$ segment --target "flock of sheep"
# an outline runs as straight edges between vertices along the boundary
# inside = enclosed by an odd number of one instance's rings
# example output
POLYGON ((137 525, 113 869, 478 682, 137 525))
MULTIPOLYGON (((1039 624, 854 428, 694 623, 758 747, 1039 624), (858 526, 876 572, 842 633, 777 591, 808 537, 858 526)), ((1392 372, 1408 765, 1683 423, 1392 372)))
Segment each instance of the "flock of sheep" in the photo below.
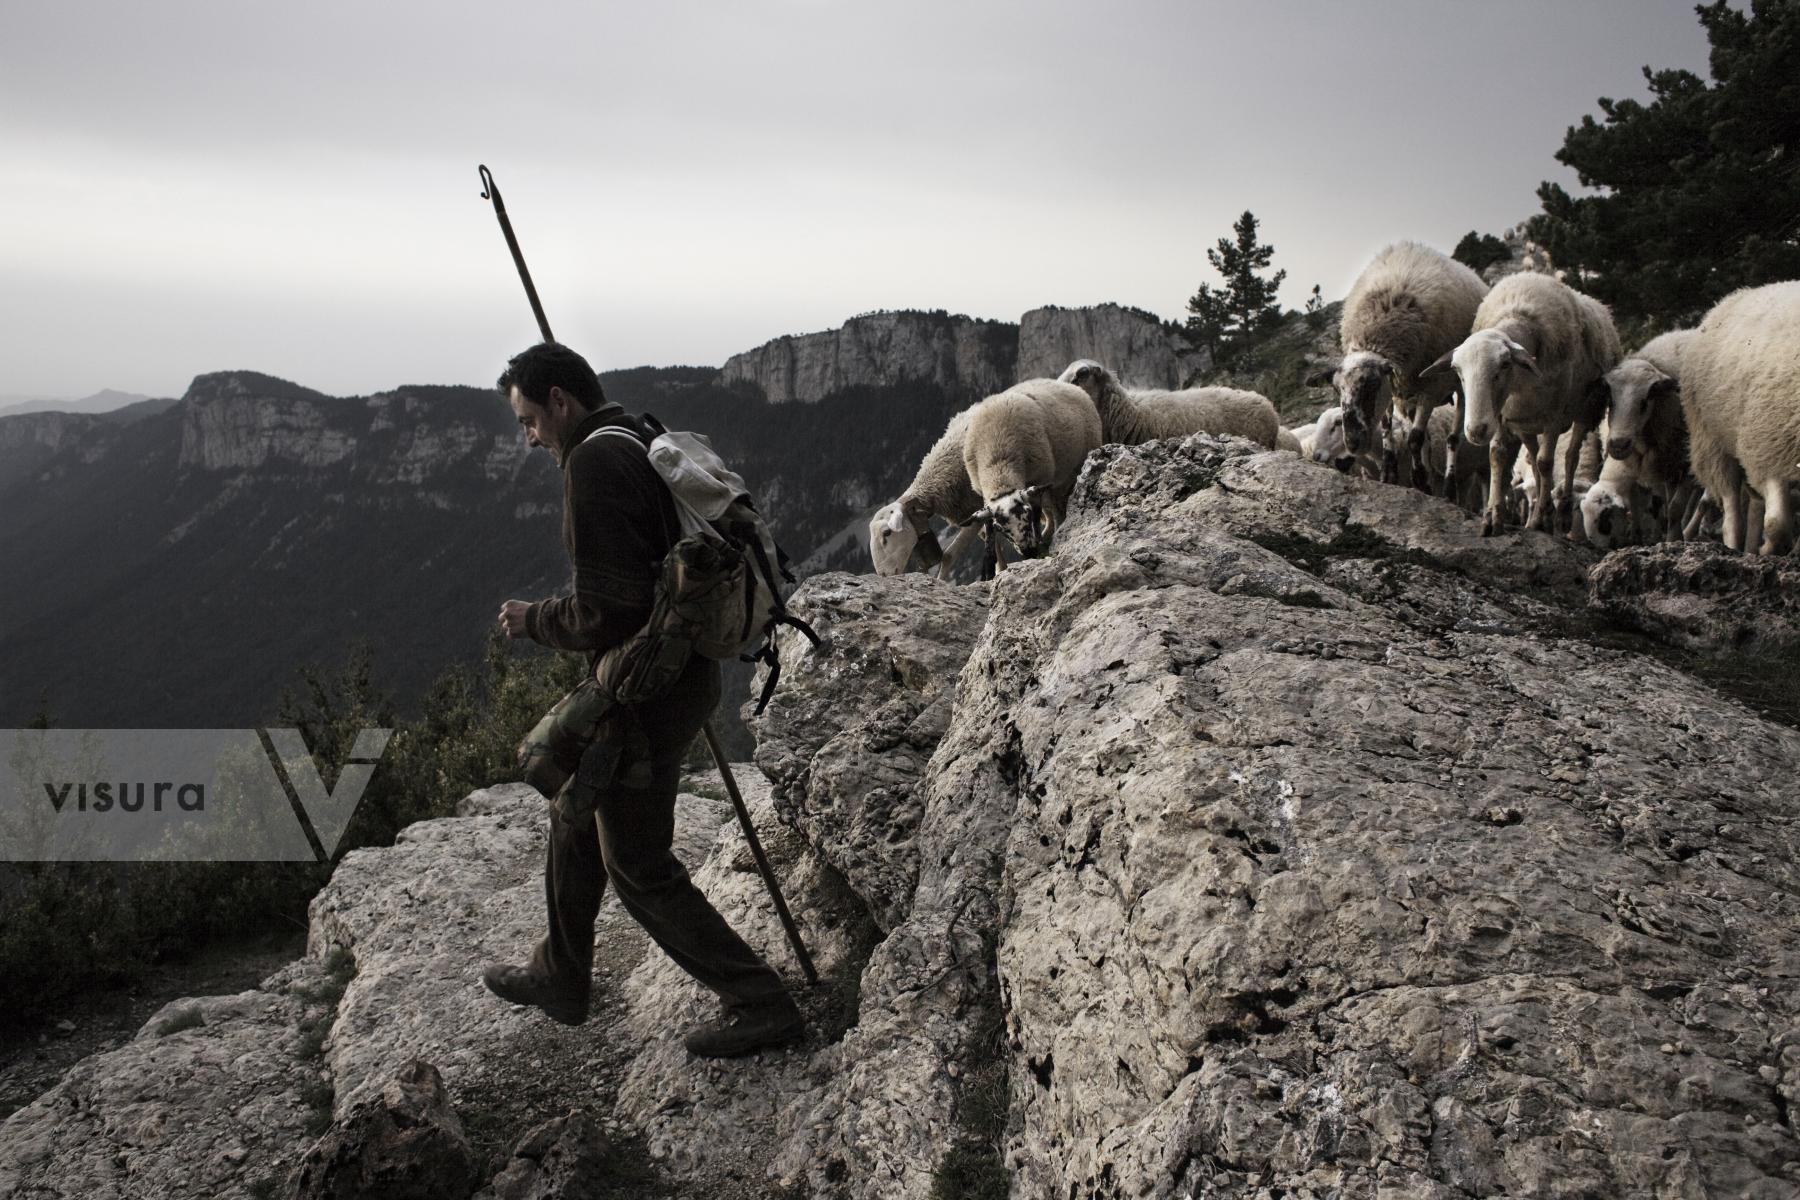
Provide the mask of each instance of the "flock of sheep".
POLYGON ((1046 550, 1087 453, 1106 443, 1131 444, 1194 433, 1229 434, 1388 482, 1414 486, 1482 513, 1484 534, 1500 533, 1509 520, 1599 544, 1697 536, 1716 513, 1726 546, 1781 554, 1794 544, 1792 485, 1800 482, 1800 280, 1745 289, 1721 300, 1695 329, 1665 333, 1626 356, 1606 307, 1547 274, 1507 275, 1490 288, 1473 270, 1426 246, 1403 241, 1379 252, 1346 297, 1340 328, 1342 357, 1307 383, 1333 386, 1338 401, 1310 425, 1284 430, 1268 398, 1223 386, 1171 391, 1128 390, 1099 362, 1078 359, 1056 380, 1027 380, 956 415, 922 462, 911 486, 870 520, 870 550, 878 573, 899 574, 915 565, 945 573, 977 533, 987 539, 994 566, 1005 567, 1004 542, 1029 558, 1046 550), (939 545, 934 518, 956 529, 949 547, 939 545))

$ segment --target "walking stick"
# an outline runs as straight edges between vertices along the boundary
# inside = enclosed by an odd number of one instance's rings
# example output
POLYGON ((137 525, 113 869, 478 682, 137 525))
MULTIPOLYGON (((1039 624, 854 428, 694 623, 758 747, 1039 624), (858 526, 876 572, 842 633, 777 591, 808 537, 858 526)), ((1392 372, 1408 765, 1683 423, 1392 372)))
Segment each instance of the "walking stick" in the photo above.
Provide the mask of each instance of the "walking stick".
MULTIPOLYGON (((766 885, 786 934, 810 985, 819 983, 818 974, 782 895, 723 750, 709 719, 702 730, 711 755, 720 773, 762 879, 766 885)), ((479 164, 478 170, 484 186, 480 197, 491 200, 544 341, 554 342, 553 336, 504 207, 500 192, 488 168, 479 164)))
POLYGON ((555 342, 505 209, 501 195, 488 168, 484 165, 478 165, 478 171, 484 185, 480 198, 491 199, 505 239, 519 274, 544 341, 555 342))

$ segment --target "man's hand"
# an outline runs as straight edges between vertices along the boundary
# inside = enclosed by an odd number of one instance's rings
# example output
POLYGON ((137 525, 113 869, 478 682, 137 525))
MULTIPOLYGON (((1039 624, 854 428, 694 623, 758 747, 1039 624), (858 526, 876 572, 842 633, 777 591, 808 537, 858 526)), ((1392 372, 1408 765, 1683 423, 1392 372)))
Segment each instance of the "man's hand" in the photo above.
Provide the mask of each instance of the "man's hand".
POLYGON ((527 637, 526 615, 530 606, 528 602, 517 600, 508 600, 502 605, 498 618, 500 624, 509 638, 517 639, 527 637))

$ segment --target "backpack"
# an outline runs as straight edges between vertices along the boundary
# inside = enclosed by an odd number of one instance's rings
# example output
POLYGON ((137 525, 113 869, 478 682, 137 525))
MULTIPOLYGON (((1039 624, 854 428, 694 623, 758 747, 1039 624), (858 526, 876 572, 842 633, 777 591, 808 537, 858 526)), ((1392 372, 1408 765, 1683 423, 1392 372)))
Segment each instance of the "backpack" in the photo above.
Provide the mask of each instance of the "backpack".
POLYGON ((775 635, 783 624, 798 629, 816 648, 822 642, 808 624, 787 612, 785 599, 795 578, 739 475, 726 465, 703 434, 668 431, 647 412, 639 420, 651 436, 616 425, 604 426, 587 435, 625 437, 645 447, 649 463, 668 488, 683 533, 661 562, 651 617, 639 631, 600 657, 594 676, 602 689, 621 704, 636 704, 663 694, 685 668, 691 655, 765 663, 770 670, 754 712, 761 715, 778 683, 781 667, 775 635))

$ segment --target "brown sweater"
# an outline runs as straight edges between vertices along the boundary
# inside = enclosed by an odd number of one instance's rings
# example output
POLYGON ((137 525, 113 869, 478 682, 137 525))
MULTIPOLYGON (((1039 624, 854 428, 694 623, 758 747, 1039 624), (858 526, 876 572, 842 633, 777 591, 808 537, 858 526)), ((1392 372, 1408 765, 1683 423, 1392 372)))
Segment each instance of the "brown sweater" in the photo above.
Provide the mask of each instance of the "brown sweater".
POLYGON ((620 405, 608 402, 574 427, 562 453, 565 487, 563 535, 574 573, 570 593, 531 604, 526 615, 527 634, 535 641, 560 650, 601 652, 623 641, 641 627, 650 615, 660 562, 681 534, 678 519, 666 486, 649 463, 642 445, 611 434, 588 438, 595 429, 610 425, 634 428, 620 405))

